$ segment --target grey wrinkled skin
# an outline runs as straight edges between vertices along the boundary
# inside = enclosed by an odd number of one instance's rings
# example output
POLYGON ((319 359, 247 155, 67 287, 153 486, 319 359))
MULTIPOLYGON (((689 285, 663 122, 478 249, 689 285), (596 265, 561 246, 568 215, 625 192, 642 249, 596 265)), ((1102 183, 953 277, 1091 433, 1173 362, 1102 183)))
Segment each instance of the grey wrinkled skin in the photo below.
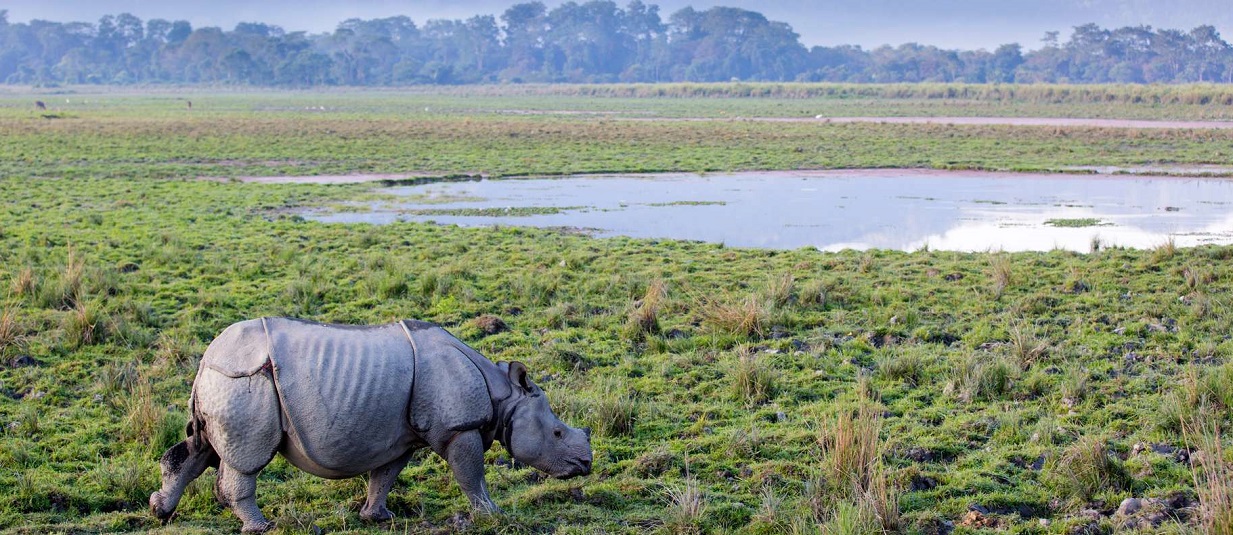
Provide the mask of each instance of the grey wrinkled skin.
POLYGON ((161 520, 170 520, 186 486, 211 466, 218 468, 215 496, 243 522, 242 532, 264 532, 272 527, 256 504, 256 476, 279 453, 298 468, 321 477, 339 479, 369 474, 367 498, 359 516, 368 521, 385 521, 393 518, 385 499, 415 450, 427 447, 444 457, 475 513, 500 512, 488 493, 484 478, 483 455, 498 440, 515 459, 560 479, 590 474, 592 458, 589 429, 572 428, 560 421, 551 410, 543 391, 529 379, 525 366, 517 362, 492 363, 442 329, 429 323, 408 321, 372 326, 327 325, 285 318, 265 318, 232 324, 211 343, 202 359, 192 390, 187 439, 167 450, 160 462, 163 486, 148 499, 152 513, 161 520))

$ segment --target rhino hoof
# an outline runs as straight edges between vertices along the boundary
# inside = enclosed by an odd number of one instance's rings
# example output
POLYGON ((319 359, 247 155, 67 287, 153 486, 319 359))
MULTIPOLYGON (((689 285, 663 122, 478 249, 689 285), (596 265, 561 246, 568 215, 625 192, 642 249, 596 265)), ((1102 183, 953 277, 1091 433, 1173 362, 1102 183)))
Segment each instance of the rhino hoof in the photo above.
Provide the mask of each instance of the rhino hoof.
POLYGON ((361 519, 368 522, 381 523, 391 521, 394 517, 393 513, 385 507, 381 507, 380 509, 373 511, 363 510, 360 514, 361 519))
POLYGON ((167 510, 164 508, 165 498, 161 492, 157 491, 151 494, 149 500, 150 509, 152 514, 163 523, 166 523, 171 517, 175 510, 167 510))
POLYGON ((244 533, 264 533, 274 529, 274 522, 270 521, 263 521, 261 522, 255 522, 251 524, 245 524, 240 532, 244 533))

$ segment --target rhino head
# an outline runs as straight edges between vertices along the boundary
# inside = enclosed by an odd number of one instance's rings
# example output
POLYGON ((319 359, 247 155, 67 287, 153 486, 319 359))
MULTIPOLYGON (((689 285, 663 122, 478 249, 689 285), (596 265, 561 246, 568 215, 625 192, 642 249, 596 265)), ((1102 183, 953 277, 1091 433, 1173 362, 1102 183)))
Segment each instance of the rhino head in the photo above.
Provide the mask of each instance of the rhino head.
POLYGON ((502 444, 517 461, 536 468, 556 478, 566 479, 590 474, 592 466, 592 454, 589 428, 573 428, 560 421, 550 408, 547 398, 542 390, 529 379, 525 365, 519 362, 510 362, 506 371, 514 394, 505 403, 505 419, 501 437, 502 444))

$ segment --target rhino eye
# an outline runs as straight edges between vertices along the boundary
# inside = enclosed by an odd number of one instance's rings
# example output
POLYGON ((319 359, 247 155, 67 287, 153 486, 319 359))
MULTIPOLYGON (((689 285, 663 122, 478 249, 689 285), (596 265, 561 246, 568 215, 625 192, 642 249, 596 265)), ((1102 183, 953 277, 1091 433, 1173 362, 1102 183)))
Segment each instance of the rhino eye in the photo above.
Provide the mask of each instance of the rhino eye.
POLYGON ((558 439, 562 437, 562 431, 558 428, 559 429, 554 429, 554 437, 558 439))

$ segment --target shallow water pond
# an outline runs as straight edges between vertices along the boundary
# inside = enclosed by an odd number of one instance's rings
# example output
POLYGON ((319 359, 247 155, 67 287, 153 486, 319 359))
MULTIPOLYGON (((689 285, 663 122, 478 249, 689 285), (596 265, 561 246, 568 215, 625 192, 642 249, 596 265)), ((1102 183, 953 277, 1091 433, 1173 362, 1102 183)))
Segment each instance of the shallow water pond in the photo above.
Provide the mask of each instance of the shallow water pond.
POLYGON ((819 172, 750 172, 723 174, 620 175, 469 181, 386 188, 379 191, 405 197, 407 202, 381 203, 304 214, 307 218, 327 222, 433 221, 444 224, 555 227, 581 229, 593 235, 698 240, 740 247, 845 249, 1038 250, 1061 248, 1085 252, 1094 246, 1155 247, 1172 239, 1177 246, 1233 243, 1233 180, 1214 178, 1140 177, 979 173, 918 170, 855 170, 819 172))

